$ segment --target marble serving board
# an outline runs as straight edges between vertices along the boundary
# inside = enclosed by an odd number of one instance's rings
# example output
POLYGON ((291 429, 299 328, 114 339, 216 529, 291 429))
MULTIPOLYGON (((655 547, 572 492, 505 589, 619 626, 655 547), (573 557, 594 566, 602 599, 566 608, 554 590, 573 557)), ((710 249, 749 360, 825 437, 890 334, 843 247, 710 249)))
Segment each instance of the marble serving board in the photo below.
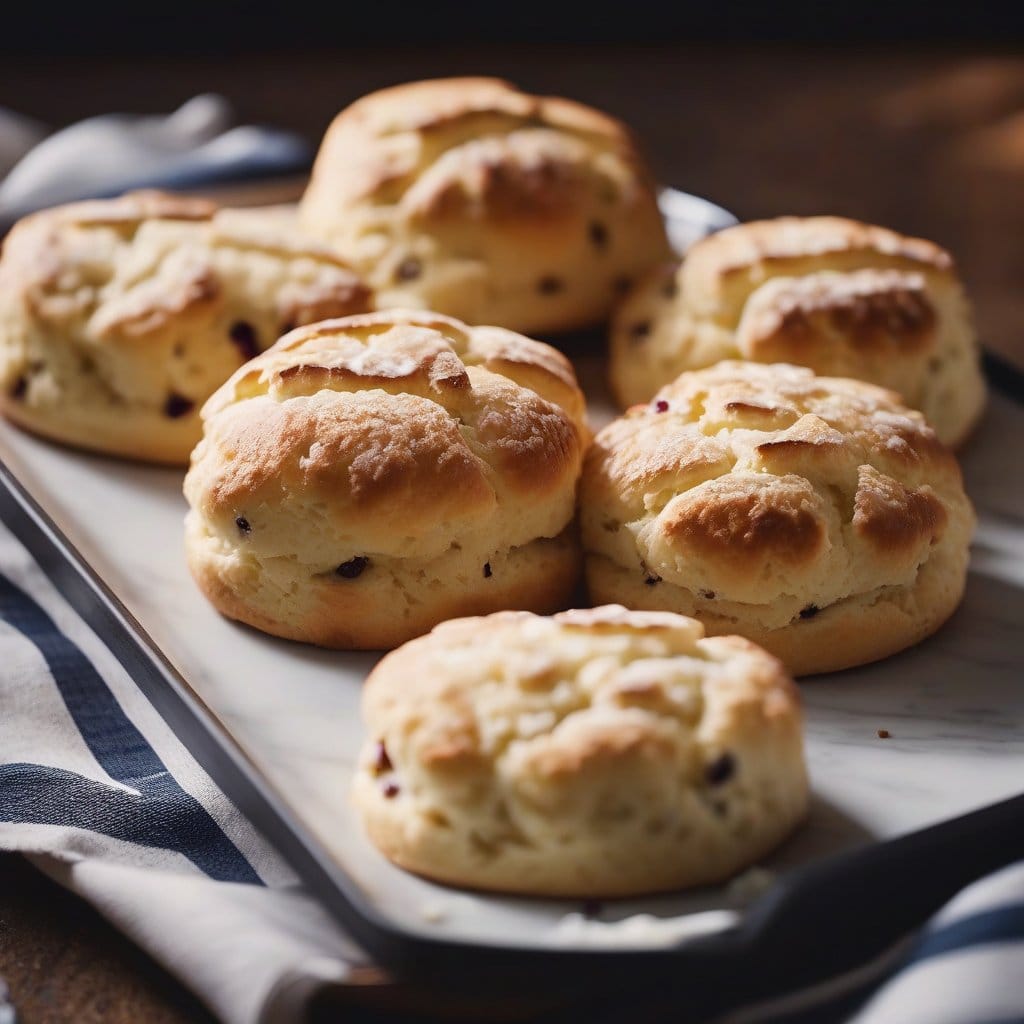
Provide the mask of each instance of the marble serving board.
MULTIPOLYGON (((1008 468, 1006 439, 1024 436, 1024 407, 995 395, 981 428, 963 454, 967 486, 980 514, 964 605, 940 633, 915 649, 876 665, 803 682, 808 754, 814 797, 807 824, 746 882, 681 895, 606 903, 595 920, 581 916, 579 903, 505 898, 459 892, 412 877, 390 865, 368 844, 351 810, 346 792, 363 736, 359 716, 360 685, 377 658, 371 655, 324 651, 272 638, 221 618, 198 593, 183 560, 181 474, 66 450, 0 423, 0 458, 158 646, 274 790, 385 919, 416 935, 506 946, 659 948, 686 937, 732 926, 751 895, 794 867, 844 849, 890 839, 1024 792, 1024 476, 1008 468)), ((598 361, 593 356, 578 363, 596 423, 609 416, 598 361)))

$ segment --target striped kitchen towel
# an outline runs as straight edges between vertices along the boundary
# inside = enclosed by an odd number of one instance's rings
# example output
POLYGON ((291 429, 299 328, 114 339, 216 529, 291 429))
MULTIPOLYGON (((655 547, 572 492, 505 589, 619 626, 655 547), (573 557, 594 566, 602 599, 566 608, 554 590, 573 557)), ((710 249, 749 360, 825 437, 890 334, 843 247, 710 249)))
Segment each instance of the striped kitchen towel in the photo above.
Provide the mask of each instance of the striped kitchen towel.
MULTIPOLYGON (((39 868, 88 901, 199 996, 219 1018, 230 1024, 264 1024, 301 1019, 302 1001, 321 984, 344 984, 368 969, 366 958, 306 892, 277 854, 227 800, 169 730, 100 639, 83 623, 9 531, 0 526, 0 849, 27 853, 39 868)), ((856 1021, 860 1024, 973 1024, 1024 1021, 1024 864, 1018 864, 969 886, 924 928, 872 963, 812 989, 728 1013, 720 1023, 856 1021)))
POLYGON ((169 730, 106 647, 69 606, 10 532, 0 526, 0 849, 27 853, 37 866, 88 901, 201 997, 217 1016, 232 1024, 296 1019, 294 996, 307 978, 341 982, 365 958, 300 886, 277 854, 227 800, 169 730))

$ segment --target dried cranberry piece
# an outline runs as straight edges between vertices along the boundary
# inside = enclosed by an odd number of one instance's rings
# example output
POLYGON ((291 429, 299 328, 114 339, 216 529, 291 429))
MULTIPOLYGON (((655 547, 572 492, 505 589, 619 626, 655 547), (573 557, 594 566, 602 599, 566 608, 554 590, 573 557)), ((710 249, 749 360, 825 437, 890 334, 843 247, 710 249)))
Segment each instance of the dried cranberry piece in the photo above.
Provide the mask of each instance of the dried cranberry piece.
POLYGON ((606 225, 599 221, 593 221, 589 224, 588 233, 591 242, 597 249, 603 249, 607 246, 609 235, 606 225))
POLYGON ((489 562, 484 564, 483 571, 483 576, 486 578, 490 578, 492 575, 492 570, 491 566, 489 562))
POLYGON ((409 281, 414 280, 420 277, 422 273, 422 263, 417 257, 407 257, 397 267, 395 273, 395 278, 399 281, 409 281))
POLYGON ((705 767, 705 779, 711 785, 721 785, 734 775, 736 768, 736 758, 730 753, 726 751, 705 767))
POLYGON ((195 404, 193 401, 175 393, 171 393, 166 399, 164 407, 164 412, 166 416, 173 419, 180 418, 190 413, 194 408, 195 404))
POLYGON ((659 399, 654 404, 655 412, 662 413, 669 411, 669 402, 663 399, 659 399))
POLYGON ((392 781, 389 781, 383 785, 382 790, 384 797, 388 799, 393 799, 400 791, 398 784, 392 781))
POLYGON ((802 619, 810 619, 817 615, 820 611, 820 608, 813 604, 809 604, 800 611, 799 616, 802 619))
POLYGON ((250 534, 252 527, 248 520, 243 516, 237 516, 235 519, 235 525, 242 534, 250 534))
POLYGON ((246 362, 258 355, 260 350, 259 345, 258 333, 252 324, 243 320, 238 320, 233 323, 229 329, 229 337, 246 362))
POLYGON ((377 742, 373 766, 376 774, 383 774, 392 770, 393 765, 383 740, 377 742))
POLYGON ((369 564, 370 560, 364 556, 357 556, 336 567, 336 574, 346 579, 354 579, 360 576, 369 564))

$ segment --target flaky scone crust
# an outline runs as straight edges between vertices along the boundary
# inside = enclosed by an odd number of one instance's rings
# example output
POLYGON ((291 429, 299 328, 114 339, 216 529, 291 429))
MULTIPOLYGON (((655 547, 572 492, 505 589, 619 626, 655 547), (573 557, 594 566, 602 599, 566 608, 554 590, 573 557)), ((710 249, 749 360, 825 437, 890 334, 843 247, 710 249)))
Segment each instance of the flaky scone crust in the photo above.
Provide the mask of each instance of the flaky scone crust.
POLYGON ((305 230, 329 241, 366 276, 379 295, 380 307, 402 306, 432 309, 474 323, 491 323, 538 335, 592 326, 606 319, 616 295, 670 253, 650 175, 626 127, 590 107, 562 99, 533 96, 493 78, 455 78, 406 84, 364 96, 341 113, 327 131, 299 212, 305 230))
POLYGON ((396 864, 436 880, 467 887, 541 896, 620 897, 718 882, 767 853, 790 832, 806 812, 808 793, 797 690, 778 661, 739 637, 704 638, 701 624, 681 616, 611 606, 544 617, 512 612, 448 622, 390 654, 372 671, 362 695, 367 741, 357 768, 353 799, 372 840, 396 864))
POLYGON ((798 675, 835 670, 881 658, 931 635, 954 610, 962 597, 974 518, 956 460, 918 413, 906 409, 895 394, 858 381, 821 377, 795 366, 730 362, 682 375, 647 404, 633 408, 598 434, 587 457, 581 489, 581 522, 591 599, 693 614, 713 633, 739 632, 776 654, 798 675))
POLYGON ((622 406, 645 401, 681 372, 698 369, 726 359, 741 358, 763 363, 786 362, 808 366, 821 375, 854 377, 898 391, 908 405, 923 412, 945 444, 962 444, 981 413, 986 396, 970 309, 949 254, 932 243, 840 217, 782 218, 737 225, 695 244, 681 264, 666 264, 646 277, 617 309, 612 325, 610 381, 622 406))
POLYGON ((200 435, 199 406, 236 368, 297 324, 370 310, 373 301, 366 285, 338 255, 284 227, 281 219, 258 211, 220 211, 206 201, 144 191, 116 199, 73 204, 34 214, 17 224, 5 242, 0 267, 0 410, 21 426, 67 444, 147 461, 184 464, 200 435))
POLYGON ((293 332, 241 369, 212 396, 203 410, 205 429, 184 484, 190 507, 186 539, 190 567, 204 593, 225 614, 277 635, 333 647, 374 649, 394 646, 451 616, 514 607, 549 611, 563 606, 577 578, 579 547, 572 529, 575 491, 587 435, 583 398, 567 360, 547 346, 497 328, 471 328, 450 318, 408 311, 389 311, 319 323, 293 332))

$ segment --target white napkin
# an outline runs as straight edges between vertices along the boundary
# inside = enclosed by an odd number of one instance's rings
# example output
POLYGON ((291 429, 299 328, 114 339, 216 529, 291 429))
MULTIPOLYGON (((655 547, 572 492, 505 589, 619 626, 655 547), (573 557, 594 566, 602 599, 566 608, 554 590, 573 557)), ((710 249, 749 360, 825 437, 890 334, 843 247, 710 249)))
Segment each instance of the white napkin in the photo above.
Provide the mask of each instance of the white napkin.
POLYGON ((196 95, 170 115, 105 114, 84 120, 46 137, 43 127, 8 111, 0 111, 0 174, 8 162, 16 161, 0 184, 0 227, 36 209, 84 198, 112 196, 133 188, 158 187, 173 189, 195 188, 214 183, 297 173, 309 167, 311 148, 295 135, 275 129, 249 126, 230 127, 233 117, 229 101, 215 94, 196 95))

